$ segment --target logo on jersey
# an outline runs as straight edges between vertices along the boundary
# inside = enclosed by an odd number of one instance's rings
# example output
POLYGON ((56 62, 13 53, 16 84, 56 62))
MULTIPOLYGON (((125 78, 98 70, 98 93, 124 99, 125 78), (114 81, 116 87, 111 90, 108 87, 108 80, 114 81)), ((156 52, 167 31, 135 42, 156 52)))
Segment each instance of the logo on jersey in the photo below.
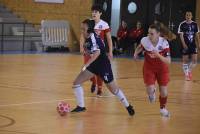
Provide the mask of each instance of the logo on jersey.
POLYGON ((107 81, 108 81, 108 77, 106 76, 104 76, 104 80, 107 81))
POLYGON ((158 50, 163 50, 163 48, 164 47, 160 46, 159 45, 158 50))
POLYGON ((99 25, 99 29, 102 29, 104 27, 101 25, 99 25))

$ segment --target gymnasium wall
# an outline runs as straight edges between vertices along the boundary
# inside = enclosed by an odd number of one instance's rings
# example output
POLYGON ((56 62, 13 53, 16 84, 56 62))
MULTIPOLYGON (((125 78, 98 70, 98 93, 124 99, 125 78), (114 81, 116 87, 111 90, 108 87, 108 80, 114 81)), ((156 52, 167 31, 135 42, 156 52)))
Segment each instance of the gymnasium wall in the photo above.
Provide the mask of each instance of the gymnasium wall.
POLYGON ((0 0, 0 3, 4 5, 8 8, 12 10, 14 13, 27 20, 28 22, 33 23, 39 23, 44 19, 60 19, 67 20, 69 21, 71 26, 69 48, 70 46, 70 50, 74 51, 79 49, 79 45, 80 25, 82 21, 82 20, 91 16, 90 7, 91 9, 92 1, 94 0, 65 0, 64 4, 57 4, 37 3, 33 1, 35 0, 0 0))
MULTIPOLYGON (((37 3, 33 1, 35 0, 0 0, 0 3, 4 5, 10 9, 15 13, 20 16, 26 19, 28 22, 33 23, 40 23, 42 19, 64 19, 69 21, 71 25, 71 29, 70 40, 69 46, 71 50, 78 50, 79 45, 78 47, 80 28, 80 24, 83 19, 91 16, 90 8, 92 4, 93 0, 65 0, 64 4, 55 4, 37 3)), ((196 20, 200 26, 200 0, 195 0, 197 1, 196 8, 196 20)))

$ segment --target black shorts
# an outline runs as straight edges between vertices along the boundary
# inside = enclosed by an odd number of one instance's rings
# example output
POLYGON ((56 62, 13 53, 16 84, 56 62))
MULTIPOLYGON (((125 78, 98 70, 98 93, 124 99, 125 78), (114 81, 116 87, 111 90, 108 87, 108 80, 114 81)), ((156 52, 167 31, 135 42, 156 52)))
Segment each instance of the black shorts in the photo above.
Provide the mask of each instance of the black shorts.
POLYGON ((106 60, 97 60, 90 64, 87 68, 87 70, 95 74, 96 75, 100 76, 102 80, 106 83, 108 83, 112 82, 114 78, 113 79, 113 74, 111 66, 109 59, 104 59, 106 60))
POLYGON ((188 49, 182 49, 182 55, 191 55, 199 53, 198 52, 198 47, 197 49, 196 44, 190 44, 189 46, 188 44, 188 49))

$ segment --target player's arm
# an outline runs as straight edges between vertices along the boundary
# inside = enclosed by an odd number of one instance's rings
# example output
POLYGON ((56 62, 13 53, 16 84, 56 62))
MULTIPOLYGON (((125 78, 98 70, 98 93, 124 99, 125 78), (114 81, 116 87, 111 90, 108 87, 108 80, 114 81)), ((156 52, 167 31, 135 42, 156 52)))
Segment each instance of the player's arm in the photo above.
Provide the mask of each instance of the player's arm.
POLYGON ((172 41, 172 40, 176 39, 176 35, 166 26, 162 23, 161 24, 161 30, 163 33, 164 38, 168 40, 168 41, 172 41))
POLYGON ((96 50, 91 54, 90 53, 90 58, 87 62, 82 69, 83 71, 93 62, 97 59, 100 54, 100 50, 98 49, 96 50))
POLYGON ((188 49, 188 48, 184 40, 183 33, 180 33, 180 37, 182 45, 184 49, 188 49))
POLYGON ((85 39, 82 33, 81 32, 80 39, 80 53, 82 54, 86 53, 84 51, 84 47, 83 47, 85 40, 85 39))
POLYGON ((151 52, 155 55, 155 57, 159 58, 161 61, 167 64, 171 64, 171 58, 169 52, 167 52, 165 56, 161 55, 159 52, 155 51, 151 52))
POLYGON ((184 36, 183 38, 184 33, 182 29, 182 24, 180 24, 178 30, 178 34, 180 35, 181 43, 184 49, 188 49, 188 48, 184 40, 184 36))
POLYGON ((110 31, 108 32, 106 32, 106 37, 109 49, 109 56, 108 54, 110 60, 111 59, 113 58, 113 52, 112 54, 113 47, 111 35, 110 31))
POLYGON ((135 50, 134 55, 134 59, 137 59, 139 52, 140 54, 143 50, 143 48, 142 44, 139 44, 135 50))

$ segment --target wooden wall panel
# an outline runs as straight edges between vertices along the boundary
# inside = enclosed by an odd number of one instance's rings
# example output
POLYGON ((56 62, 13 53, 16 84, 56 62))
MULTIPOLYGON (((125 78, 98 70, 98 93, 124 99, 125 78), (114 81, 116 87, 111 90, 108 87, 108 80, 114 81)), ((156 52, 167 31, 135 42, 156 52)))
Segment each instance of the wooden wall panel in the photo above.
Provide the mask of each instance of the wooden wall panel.
POLYGON ((77 50, 78 50, 79 46, 80 25, 83 19, 87 18, 91 16, 91 14, 90 10, 92 3, 93 0, 65 0, 64 4, 58 4, 38 3, 34 2, 34 0, 0 0, 0 3, 4 5, 11 10, 16 14, 25 19, 29 22, 32 23, 40 23, 42 19, 58 19, 67 20, 70 22, 71 28, 70 36, 71 40, 69 44, 69 46, 72 51, 77 50))

